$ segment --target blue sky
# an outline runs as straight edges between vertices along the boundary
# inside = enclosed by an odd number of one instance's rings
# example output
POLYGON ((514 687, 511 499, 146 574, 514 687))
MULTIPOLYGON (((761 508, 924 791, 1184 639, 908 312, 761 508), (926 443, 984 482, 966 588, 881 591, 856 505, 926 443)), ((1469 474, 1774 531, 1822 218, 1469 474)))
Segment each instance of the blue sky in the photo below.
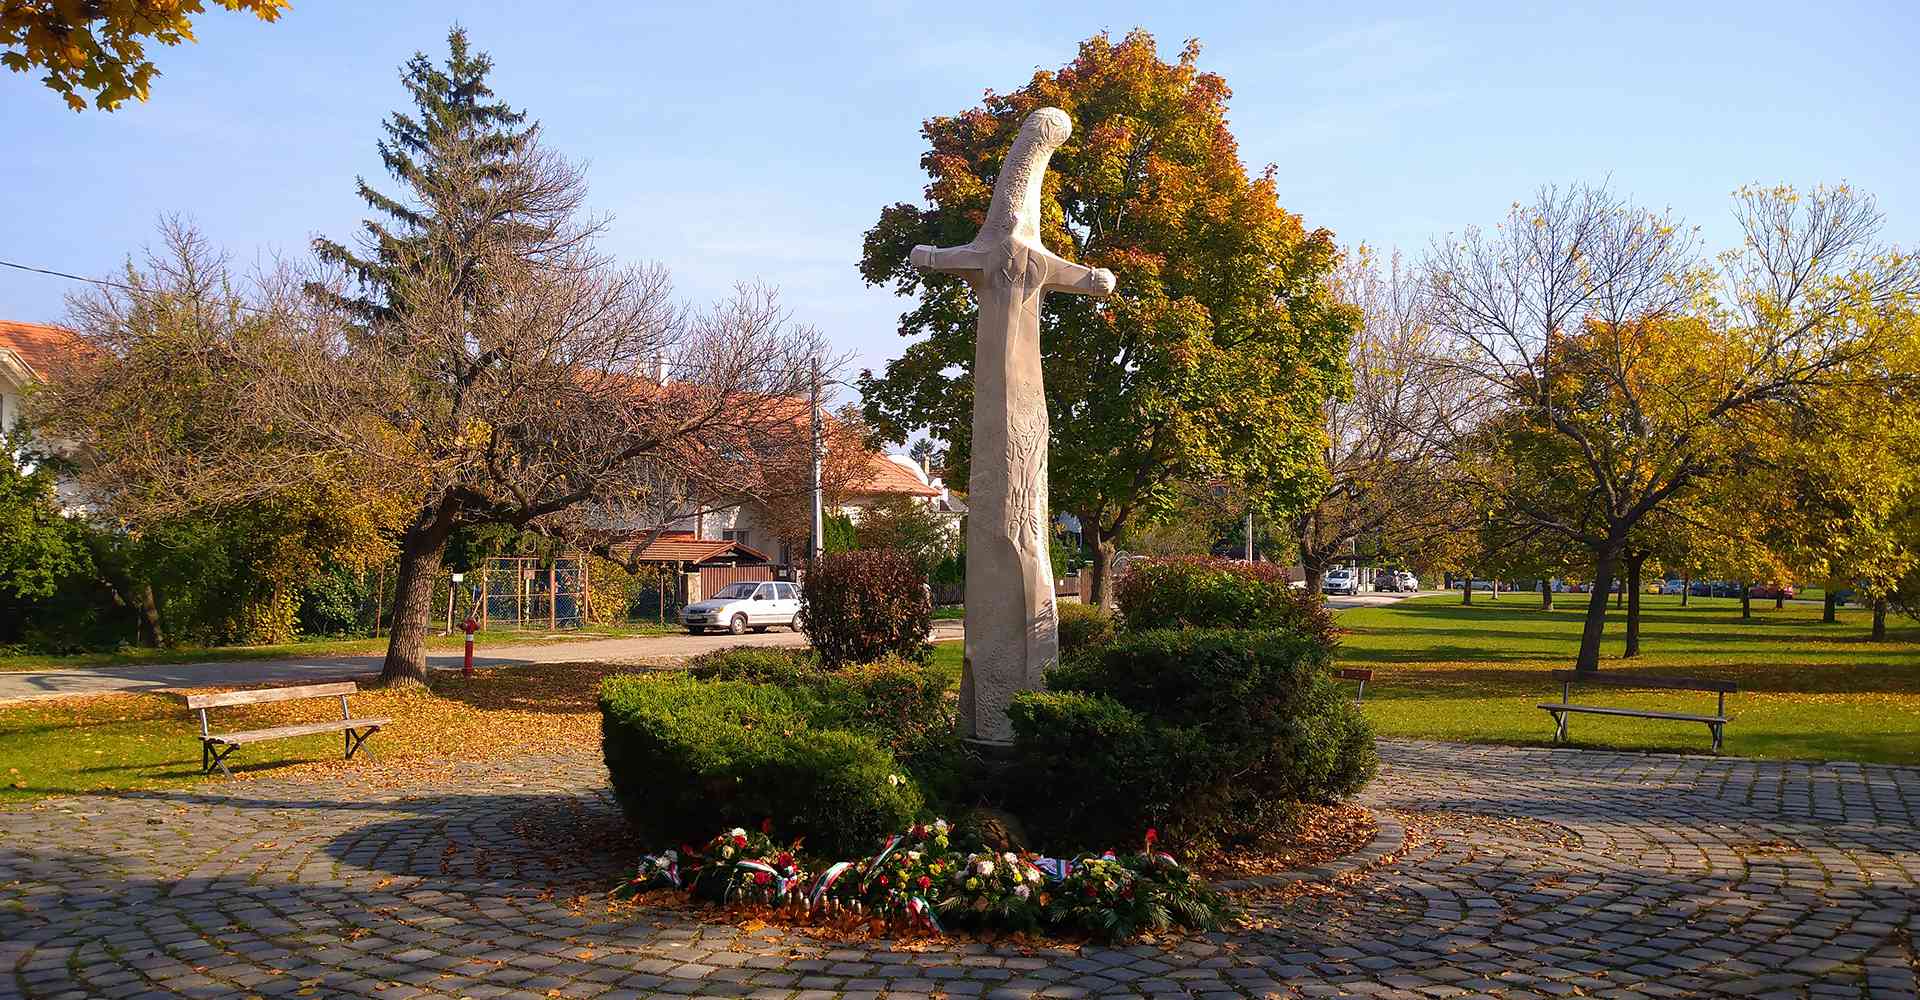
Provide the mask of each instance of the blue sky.
MULTIPOLYGON (((99 276, 149 240, 161 213, 185 212, 239 260, 303 252, 312 235, 349 236, 364 211, 351 192, 356 173, 385 186, 373 145, 380 119, 403 100, 396 69, 414 50, 442 53, 445 30, 456 18, 496 61, 495 91, 543 121, 551 145, 587 166, 594 210, 613 216, 606 247, 625 259, 666 262, 683 297, 710 300, 741 279, 776 283, 798 319, 816 324, 866 366, 897 354, 899 299, 863 285, 856 268, 862 234, 884 204, 921 197, 919 122, 974 105, 984 88, 1006 90, 1071 59, 1078 41, 1100 30, 1150 29, 1169 58, 1187 36, 1203 42, 1202 66, 1224 75, 1235 92, 1230 113, 1249 169, 1277 163, 1283 204, 1342 239, 1420 251, 1433 236, 1492 221, 1541 182, 1604 179, 1648 205, 1677 209, 1717 248, 1733 241, 1727 194, 1742 183, 1849 181, 1879 195, 1891 242, 1920 247, 1920 140, 1913 126, 1920 3, 1401 4, 1169 3, 869 4, 423 3, 299 0, 277 25, 219 11, 202 19, 199 45, 157 51, 162 72, 150 103, 75 115, 30 77, 0 72, 0 258, 99 276)), ((0 269, 0 318, 55 322, 71 283, 0 269)))

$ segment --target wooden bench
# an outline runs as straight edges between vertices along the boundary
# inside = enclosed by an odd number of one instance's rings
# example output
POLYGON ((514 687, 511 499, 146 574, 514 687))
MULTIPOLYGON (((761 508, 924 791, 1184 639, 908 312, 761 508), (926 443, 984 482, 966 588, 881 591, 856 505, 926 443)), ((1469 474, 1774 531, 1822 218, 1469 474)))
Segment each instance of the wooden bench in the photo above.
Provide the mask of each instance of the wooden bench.
POLYGON ((1358 688, 1356 693, 1355 702, 1363 701, 1366 684, 1372 680, 1374 672, 1370 669, 1352 668, 1343 668, 1336 671, 1336 677, 1342 680, 1358 681, 1358 688))
POLYGON ((1574 713, 1702 723, 1708 727, 1712 740, 1712 749, 1718 753, 1722 748, 1724 726, 1730 721, 1725 708, 1726 695, 1738 691, 1736 683, 1688 678, 1624 674, 1618 675, 1573 671, 1554 671, 1553 678, 1562 683, 1563 697, 1561 703, 1544 703, 1537 706, 1552 715, 1556 723, 1555 742, 1565 742, 1568 738, 1568 717, 1574 713), (1628 688, 1700 691, 1717 693, 1717 707, 1714 715, 1707 715, 1573 704, 1570 700, 1571 687, 1576 683, 1628 688))
POLYGON ((199 711, 203 749, 203 773, 210 773, 216 765, 231 778, 225 759, 243 744, 329 732, 344 732, 345 759, 350 759, 371 734, 390 722, 391 718, 351 717, 347 697, 357 692, 357 684, 343 682, 210 694, 189 695, 186 700, 187 709, 199 711), (291 725, 259 730, 211 733, 208 709, 227 706, 259 704, 339 696, 342 719, 291 725))

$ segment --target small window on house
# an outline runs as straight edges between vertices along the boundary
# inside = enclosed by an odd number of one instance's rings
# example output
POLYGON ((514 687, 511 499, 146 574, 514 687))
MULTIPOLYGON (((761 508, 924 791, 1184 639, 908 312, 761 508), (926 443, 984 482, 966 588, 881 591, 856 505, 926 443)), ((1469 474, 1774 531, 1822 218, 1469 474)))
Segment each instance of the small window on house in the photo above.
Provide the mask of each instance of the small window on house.
POLYGON ((749 532, 743 529, 739 530, 730 529, 719 532, 722 540, 730 541, 745 545, 748 541, 749 532))

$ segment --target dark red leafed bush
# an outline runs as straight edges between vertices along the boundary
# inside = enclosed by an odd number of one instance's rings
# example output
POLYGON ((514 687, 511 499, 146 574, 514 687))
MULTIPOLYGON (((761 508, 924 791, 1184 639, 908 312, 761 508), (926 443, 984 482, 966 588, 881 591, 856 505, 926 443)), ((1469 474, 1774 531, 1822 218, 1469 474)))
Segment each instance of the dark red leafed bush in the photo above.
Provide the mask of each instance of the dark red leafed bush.
POLYGON ((1123 627, 1130 631, 1175 627, 1222 628, 1283 628, 1332 644, 1339 631, 1320 597, 1292 588, 1280 567, 1271 563, 1250 563, 1206 557, 1174 557, 1132 561, 1115 586, 1116 604, 1123 627))
POLYGON ((891 654, 913 662, 926 662, 932 653, 928 637, 931 626, 932 605, 925 578, 906 555, 890 550, 858 550, 822 556, 810 564, 802 585, 800 623, 823 666, 829 669, 878 660, 891 654))

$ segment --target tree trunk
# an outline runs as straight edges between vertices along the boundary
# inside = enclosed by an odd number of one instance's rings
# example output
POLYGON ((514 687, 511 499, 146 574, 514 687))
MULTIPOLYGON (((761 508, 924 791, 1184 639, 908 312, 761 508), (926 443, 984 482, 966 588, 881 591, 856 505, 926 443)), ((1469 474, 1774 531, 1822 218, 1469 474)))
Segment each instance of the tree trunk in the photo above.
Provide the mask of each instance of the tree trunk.
POLYGON ((1887 636, 1886 621, 1888 604, 1885 598, 1879 598, 1874 601, 1872 612, 1872 628, 1871 637, 1873 641, 1885 641, 1887 636))
POLYGON ((1823 604, 1823 623, 1837 623, 1837 599, 1833 588, 1829 586, 1825 592, 1823 604))
POLYGON ((1301 563, 1303 575, 1304 588, 1308 594, 1319 595, 1323 593, 1325 575, 1328 561, 1319 559, 1311 559, 1304 555, 1304 549, 1301 563))
POLYGON ((161 616, 156 594, 151 584, 144 579, 133 582, 134 607, 138 616, 140 636, 144 646, 161 647, 168 645, 168 639, 161 616))
POLYGON ((1784 589, 1776 589, 1775 604, 1775 610, 1781 610, 1784 606, 1784 589))
POLYGON ((432 599, 435 581, 442 564, 442 557, 459 508, 450 497, 434 507, 423 510, 404 534, 397 574, 389 646, 378 684, 385 687, 425 685, 428 677, 424 646, 424 639, 435 610, 432 599))
POLYGON ((1472 585, 1473 579, 1471 569, 1465 575, 1463 579, 1463 599, 1462 603, 1468 605, 1472 604, 1472 585))
POLYGON ((1752 618, 1751 595, 1751 587, 1749 582, 1743 580, 1740 589, 1742 616, 1743 620, 1752 618))
POLYGON ((1552 611, 1554 607, 1554 595, 1550 580, 1546 578, 1542 578, 1539 583, 1542 600, 1542 609, 1546 611, 1552 611))
POLYGON ((1089 601, 1094 606, 1106 610, 1110 605, 1110 573, 1114 548, 1112 540, 1106 537, 1095 517, 1081 517, 1082 531, 1091 551, 1089 601))
POLYGON ((1691 590, 1691 580, 1690 576, 1683 576, 1683 586, 1680 605, 1683 607, 1689 606, 1689 602, 1691 590))
POLYGON ((1591 592, 1583 628, 1581 643, 1575 666, 1576 671, 1591 672, 1599 670, 1598 659, 1608 610, 1607 604, 1621 547, 1615 544, 1603 547, 1597 551, 1591 592))
POLYGON ((1630 658, 1639 656, 1641 590, 1643 565, 1647 557, 1646 553, 1637 553, 1627 557, 1627 584, 1625 588, 1627 601, 1627 617, 1624 656, 1630 658))

